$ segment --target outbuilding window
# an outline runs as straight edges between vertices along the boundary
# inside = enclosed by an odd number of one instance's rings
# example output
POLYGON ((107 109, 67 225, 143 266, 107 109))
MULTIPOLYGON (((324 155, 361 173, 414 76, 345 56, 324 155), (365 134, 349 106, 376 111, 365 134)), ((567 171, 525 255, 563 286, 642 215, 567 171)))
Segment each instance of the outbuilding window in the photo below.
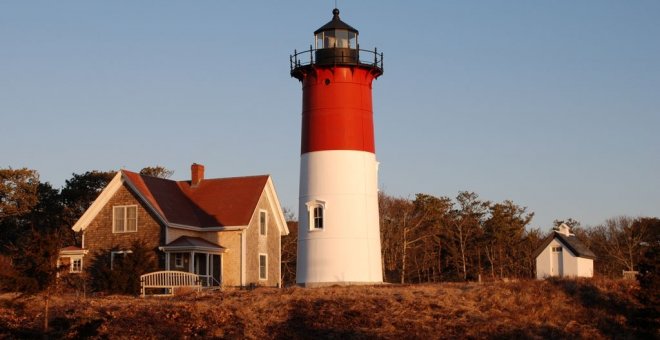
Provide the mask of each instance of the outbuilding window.
POLYGON ((137 232, 137 205, 127 205, 125 206, 113 206, 113 233, 137 232))

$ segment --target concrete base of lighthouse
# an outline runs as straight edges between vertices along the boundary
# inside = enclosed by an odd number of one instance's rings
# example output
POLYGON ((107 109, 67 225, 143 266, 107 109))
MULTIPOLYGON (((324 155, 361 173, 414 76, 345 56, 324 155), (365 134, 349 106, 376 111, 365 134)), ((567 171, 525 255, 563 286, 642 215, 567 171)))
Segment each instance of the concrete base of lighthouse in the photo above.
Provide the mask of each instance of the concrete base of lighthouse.
POLYGON ((337 285, 369 285, 382 283, 382 271, 379 224, 377 179, 378 165, 374 154, 370 152, 346 150, 332 150, 305 153, 301 157, 301 162, 297 275, 297 283, 306 287, 337 285), (314 228, 313 208, 318 205, 323 205, 323 228, 314 228))

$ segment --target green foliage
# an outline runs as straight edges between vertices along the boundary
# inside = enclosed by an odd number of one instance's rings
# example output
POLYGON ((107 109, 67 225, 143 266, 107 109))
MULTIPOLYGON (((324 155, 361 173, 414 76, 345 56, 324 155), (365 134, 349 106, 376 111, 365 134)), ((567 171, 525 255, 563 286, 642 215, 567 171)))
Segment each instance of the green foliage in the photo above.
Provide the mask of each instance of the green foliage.
POLYGON ((18 169, 12 169, 11 167, 7 169, 0 169, 0 219, 8 217, 17 216, 27 213, 38 202, 37 195, 37 188, 39 184, 39 176, 36 170, 31 170, 26 168, 18 169))
POLYGON ((33 228, 30 232, 22 236, 15 245, 12 245, 9 252, 13 269, 11 276, 3 275, 2 280, 5 286, 14 290, 29 293, 38 293, 54 287, 57 282, 57 276, 64 268, 57 267, 57 262, 62 244, 62 237, 59 230, 49 231, 40 231, 33 228))
POLYGON ((157 262, 154 249, 150 249, 143 240, 136 240, 132 244, 130 249, 131 253, 117 254, 112 258, 112 251, 128 251, 117 247, 103 250, 94 254, 94 259, 87 270, 91 278, 92 290, 118 294, 129 294, 136 295, 140 293, 140 275, 157 270, 157 262))
POLYGON ((72 174, 72 178, 66 181, 65 185, 61 191, 61 198, 65 208, 63 217, 64 223, 70 227, 74 225, 75 223, 112 179, 116 173, 115 171, 95 171, 88 171, 83 174, 72 174))

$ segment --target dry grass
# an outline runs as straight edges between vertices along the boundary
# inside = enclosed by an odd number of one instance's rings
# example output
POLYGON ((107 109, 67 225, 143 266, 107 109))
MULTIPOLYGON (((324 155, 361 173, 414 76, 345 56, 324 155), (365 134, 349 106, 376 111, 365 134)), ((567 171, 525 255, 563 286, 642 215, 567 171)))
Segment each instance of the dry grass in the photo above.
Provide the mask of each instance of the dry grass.
MULTIPOLYGON (((550 280, 479 284, 389 285, 374 287, 335 287, 311 289, 294 288, 278 289, 260 288, 250 291, 232 291, 182 294, 174 297, 144 299, 122 296, 80 299, 72 298, 58 298, 52 303, 51 336, 58 338, 92 337, 97 338, 248 338, 252 339, 279 338, 283 339, 314 338, 356 339, 363 338, 569 338, 658 338, 657 315, 643 316, 643 307, 634 297, 637 283, 629 281, 587 280, 550 280)), ((0 297, 0 338, 40 337, 43 302, 39 297, 0 297)))

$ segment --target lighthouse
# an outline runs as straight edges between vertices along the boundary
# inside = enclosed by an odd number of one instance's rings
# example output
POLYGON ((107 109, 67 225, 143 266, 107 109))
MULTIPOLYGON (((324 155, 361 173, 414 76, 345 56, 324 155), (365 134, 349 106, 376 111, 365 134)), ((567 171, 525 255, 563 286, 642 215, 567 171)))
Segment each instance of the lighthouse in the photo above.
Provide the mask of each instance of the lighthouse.
POLYGON ((303 51, 296 51, 290 56, 291 76, 302 82, 302 122, 299 203, 299 225, 296 281, 299 285, 308 286, 375 284, 382 283, 382 270, 378 202, 378 165, 375 150, 372 98, 372 82, 383 73, 383 55, 376 50, 361 50, 358 41, 358 30, 340 20, 338 9, 334 9, 332 20, 314 32, 314 45, 303 51))

